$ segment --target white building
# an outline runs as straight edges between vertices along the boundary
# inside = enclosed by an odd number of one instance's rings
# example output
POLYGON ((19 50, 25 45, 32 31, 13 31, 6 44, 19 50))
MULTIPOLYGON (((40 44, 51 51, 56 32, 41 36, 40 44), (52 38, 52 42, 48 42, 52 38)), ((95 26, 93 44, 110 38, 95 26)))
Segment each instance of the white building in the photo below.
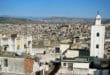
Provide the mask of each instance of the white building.
POLYGON ((97 69, 92 69, 88 66, 90 66, 90 62, 87 60, 92 58, 87 57, 89 58, 82 58, 78 57, 73 59, 71 58, 72 59, 68 58, 64 59, 61 61, 61 67, 57 73, 56 75, 94 75, 94 73, 96 70, 97 69))
POLYGON ((79 51, 77 50, 67 50, 67 52, 65 54, 66 58, 74 58, 79 56, 79 51))
POLYGON ((0 46, 2 47, 2 51, 10 52, 14 52, 20 54, 26 52, 32 54, 33 53, 32 48, 32 36, 16 35, 18 34, 6 35, 0 34, 0 46))
POLYGON ((32 36, 30 36, 18 35, 15 39, 15 49, 17 53, 25 53, 23 52, 33 54, 32 47, 32 36))
POLYGON ((0 34, 0 46, 2 47, 3 51, 15 52, 15 50, 14 47, 15 49, 14 44, 14 39, 9 36, 3 35, 5 34, 0 34))
POLYGON ((24 58, 14 57, 0 57, 0 68, 1 74, 4 74, 2 75, 6 74, 9 75, 7 74, 13 75, 17 74, 22 75, 24 75, 24 65, 23 61, 24 63, 24 58))
POLYGON ((60 48, 62 54, 64 52, 71 46, 68 44, 60 44, 60 48))
POLYGON ((104 46, 105 32, 105 25, 104 27, 101 23, 101 16, 98 14, 96 17, 96 21, 94 26, 92 26, 91 33, 91 45, 90 52, 90 56, 95 56, 96 57, 103 58, 104 56, 104 46))

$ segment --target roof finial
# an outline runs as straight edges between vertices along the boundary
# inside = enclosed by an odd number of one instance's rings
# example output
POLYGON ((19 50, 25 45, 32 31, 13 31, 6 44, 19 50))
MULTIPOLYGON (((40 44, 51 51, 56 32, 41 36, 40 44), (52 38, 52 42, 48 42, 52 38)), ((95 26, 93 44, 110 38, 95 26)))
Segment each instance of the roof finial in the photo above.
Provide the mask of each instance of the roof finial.
POLYGON ((99 11, 97 11, 96 20, 95 25, 101 25, 101 17, 99 13, 99 11))
POLYGON ((97 15, 101 14, 99 13, 101 12, 97 11, 97 15))

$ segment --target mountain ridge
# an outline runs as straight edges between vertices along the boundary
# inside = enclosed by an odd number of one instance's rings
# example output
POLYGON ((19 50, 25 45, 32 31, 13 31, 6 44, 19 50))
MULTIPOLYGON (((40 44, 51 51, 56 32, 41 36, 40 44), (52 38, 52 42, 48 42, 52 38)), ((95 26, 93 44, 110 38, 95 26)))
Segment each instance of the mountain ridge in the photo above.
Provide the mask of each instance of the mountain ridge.
MULTIPOLYGON (((35 18, 31 17, 27 18, 29 17, 25 18, 27 17, 24 18, 20 17, 11 17, 7 16, 9 17, 5 16, 0 16, 0 23, 4 23, 3 24, 7 23, 12 24, 16 24, 21 23, 19 24, 30 23, 92 23, 96 20, 92 18, 84 18, 70 17, 59 17, 53 16, 55 17, 51 16, 53 17, 33 17, 35 18)), ((105 23, 110 23, 110 19, 103 19, 102 22, 105 23)))

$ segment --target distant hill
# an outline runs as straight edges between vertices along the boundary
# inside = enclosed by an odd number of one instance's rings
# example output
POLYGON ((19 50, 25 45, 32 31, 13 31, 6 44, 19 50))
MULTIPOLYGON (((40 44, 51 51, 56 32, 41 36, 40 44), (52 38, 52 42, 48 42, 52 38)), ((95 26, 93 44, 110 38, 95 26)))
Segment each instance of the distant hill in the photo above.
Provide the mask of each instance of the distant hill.
MULTIPOLYGON (((20 18, 10 17, 6 17, 2 16, 4 17, 0 17, 0 23, 4 23, 2 24, 6 23, 13 24, 22 24, 26 23, 24 24, 29 23, 92 23, 93 24, 95 20, 96 19, 84 18, 76 18, 62 17, 42 17, 32 18, 34 17, 28 18, 20 18)), ((110 23, 110 19, 103 19, 103 21, 101 22, 106 23, 110 23)))
POLYGON ((24 23, 30 23, 34 21, 24 18, 20 18, 8 17, 0 17, 0 23, 10 23, 8 24, 12 23, 11 24, 24 23))
POLYGON ((52 17, 48 18, 43 18, 43 21, 49 22, 53 22, 66 23, 89 23, 87 22, 92 23, 93 21, 93 19, 85 18, 75 18, 63 17, 52 17))

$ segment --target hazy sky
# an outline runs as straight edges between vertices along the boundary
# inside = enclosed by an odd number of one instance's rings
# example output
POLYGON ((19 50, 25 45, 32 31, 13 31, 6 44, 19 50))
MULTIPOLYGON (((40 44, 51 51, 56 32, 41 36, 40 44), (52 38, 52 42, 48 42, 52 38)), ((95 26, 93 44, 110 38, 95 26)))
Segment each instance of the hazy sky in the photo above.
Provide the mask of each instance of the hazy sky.
POLYGON ((94 18, 96 14, 97 11, 100 11, 101 15, 105 18, 110 18, 110 0, 0 0, 0 15, 10 16, 25 17, 41 17, 56 16, 74 17, 90 17, 94 18))

